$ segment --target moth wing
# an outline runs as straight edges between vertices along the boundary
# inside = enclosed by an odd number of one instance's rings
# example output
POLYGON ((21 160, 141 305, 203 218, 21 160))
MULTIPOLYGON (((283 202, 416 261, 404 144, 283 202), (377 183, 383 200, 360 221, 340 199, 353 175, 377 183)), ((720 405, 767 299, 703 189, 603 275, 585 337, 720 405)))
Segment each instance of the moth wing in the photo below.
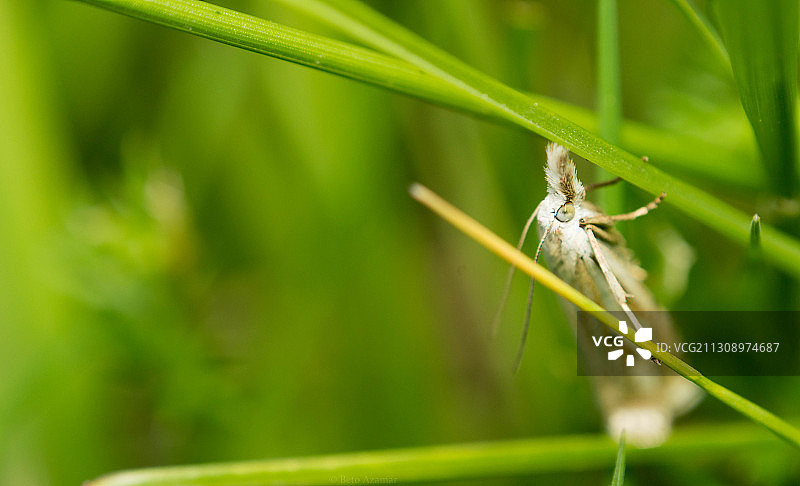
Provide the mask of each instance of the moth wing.
MULTIPOLYGON (((624 429, 629 443, 642 447, 652 447, 660 444, 668 437, 674 417, 689 410, 700 398, 701 394, 698 388, 666 367, 652 362, 639 362, 629 370, 630 376, 611 376, 612 363, 604 352, 600 352, 591 340, 591 336, 615 335, 606 327, 598 324, 596 320, 578 322, 576 330, 580 347, 584 347, 593 356, 585 356, 584 361, 595 371, 594 383, 601 408, 606 418, 606 425, 613 437, 618 438, 624 429)), ((661 342, 670 342, 678 336, 668 312, 659 307, 655 299, 643 281, 645 273, 634 261, 632 252, 623 246, 601 241, 600 247, 612 272, 629 295, 628 304, 640 320, 643 326, 653 328, 654 340, 661 342)), ((576 269, 576 288, 610 311, 622 310, 613 295, 601 270, 595 259, 580 259, 576 269)), ((625 354, 635 353, 635 346, 626 341, 623 347, 625 354)))

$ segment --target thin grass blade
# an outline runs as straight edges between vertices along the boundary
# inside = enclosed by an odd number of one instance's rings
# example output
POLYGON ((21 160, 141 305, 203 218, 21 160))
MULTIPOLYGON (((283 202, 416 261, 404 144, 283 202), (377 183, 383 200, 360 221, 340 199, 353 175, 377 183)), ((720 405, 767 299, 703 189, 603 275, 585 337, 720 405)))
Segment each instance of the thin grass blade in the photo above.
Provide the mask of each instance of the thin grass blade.
POLYGON ((798 1, 794 0, 773 0, 769 1, 745 0, 726 0, 715 3, 720 30, 730 56, 733 72, 739 91, 742 104, 755 133, 773 191, 782 197, 794 197, 798 192, 797 155, 797 75, 799 23, 798 1))
MULTIPOLYGON (((622 91, 620 75, 620 64, 618 16, 617 0, 600 0, 598 4, 597 17, 597 60, 598 78, 597 91, 598 135, 613 145, 619 145, 622 117, 622 91)), ((616 214, 624 212, 626 187, 622 185, 617 185, 597 194, 597 202, 610 214, 616 214)), ((606 171, 602 169, 597 176, 597 180, 608 180, 614 177, 606 171)))
POLYGON ((625 466, 625 457, 626 453, 625 446, 625 434, 623 430, 620 438, 614 472, 612 477, 611 486, 622 486, 624 482, 625 466))
POLYGON ((618 18, 617 0, 600 0, 598 4, 597 62, 598 66, 597 106, 598 116, 598 129, 599 135, 609 142, 616 145, 619 143, 620 130, 622 118, 622 95, 620 75, 620 63, 618 29, 618 18))
POLYGON ((719 62, 721 66, 730 67, 730 62, 728 54, 718 33, 705 16, 687 0, 670 0, 686 18, 697 30, 719 62))
MULTIPOLYGON (((424 482, 470 480, 562 471, 602 470, 614 459, 613 442, 605 435, 586 435, 447 445, 268 460, 155 468, 119 472, 88 482, 86 486, 227 485, 277 485, 366 483, 379 484, 381 478, 385 479, 382 484, 402 484, 424 482)), ((689 427, 675 431, 672 438, 659 448, 628 451, 626 461, 632 464, 673 464, 680 460, 695 461, 702 459, 727 459, 733 454, 757 450, 767 453, 785 450, 785 446, 763 431, 749 423, 742 422, 721 425, 689 427)))
POLYGON ((784 420, 749 400, 720 385, 702 374, 697 370, 672 354, 658 350, 653 341, 635 342, 635 331, 632 326, 624 333, 619 331, 617 319, 604 310, 600 306, 553 274, 479 223, 425 187, 419 184, 413 184, 409 190, 413 197, 470 237, 575 305, 580 309, 591 313, 612 331, 617 332, 638 347, 650 351, 651 355, 676 372, 699 386, 711 395, 745 416, 762 425, 796 447, 800 448, 800 431, 784 420))

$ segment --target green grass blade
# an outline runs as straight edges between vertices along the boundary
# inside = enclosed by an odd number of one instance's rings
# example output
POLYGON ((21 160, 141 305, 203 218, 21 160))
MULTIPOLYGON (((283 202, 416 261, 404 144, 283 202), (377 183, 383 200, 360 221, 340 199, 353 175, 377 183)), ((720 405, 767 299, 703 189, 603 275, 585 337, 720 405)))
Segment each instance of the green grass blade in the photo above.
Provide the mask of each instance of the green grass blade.
POLYGON ((598 123, 598 129, 599 135, 612 144, 618 145, 622 115, 622 97, 620 75, 620 64, 617 11, 617 0, 600 0, 598 4, 598 30, 597 34, 598 62, 598 84, 597 105, 599 118, 598 123))
POLYGON ((799 23, 797 0, 774 0, 765 2, 753 0, 727 0, 715 3, 721 32, 731 58, 731 63, 743 107, 752 126, 774 191, 783 197, 794 197, 798 190, 797 167, 797 75, 799 23))
MULTIPOLYGON (((757 159, 755 144, 749 145, 727 140, 712 142, 654 127, 633 121, 623 119, 621 125, 620 146, 631 153, 647 154, 651 163, 668 170, 694 175, 718 183, 724 183, 737 189, 744 188, 751 190, 764 187, 766 177, 757 159), (731 159, 743 162, 738 164, 730 164, 731 159)), ((528 95, 542 106, 571 120, 589 131, 596 132, 598 125, 598 116, 591 110, 575 105, 537 95, 528 95)))
POLYGON ((688 0, 670 0, 694 27, 695 27, 719 62, 728 69, 730 66, 730 62, 728 54, 718 33, 705 16, 690 4, 688 0))
POLYGON ((205 2, 192 0, 79 0, 86 3, 244 49, 296 63, 420 98, 450 107, 485 116, 490 115, 494 110, 483 102, 453 89, 447 84, 406 62, 349 44, 292 28, 205 2))
MULTIPOLYGON (((745 247, 749 241, 749 216, 707 193, 660 171, 652 164, 645 164, 640 159, 543 107, 529 97, 470 67, 365 5, 351 0, 272 0, 290 5, 376 48, 405 60, 451 84, 454 89, 463 90, 495 107, 498 116, 551 140, 561 143, 577 154, 654 195, 667 192, 667 202, 745 247)), ((762 232, 765 260, 800 279, 800 243, 781 232, 765 225, 762 232)))
POLYGON ((761 249, 761 221, 759 215, 755 214, 752 219, 750 230, 750 249, 753 254, 760 253, 761 249))
MULTIPOLYGON (((597 19, 597 59, 598 79, 597 90, 598 134, 609 143, 619 146, 622 115, 622 92, 620 76, 620 61, 618 27, 618 15, 617 0, 600 0, 598 4, 597 19)), ((617 185, 597 194, 598 201, 610 215, 625 212, 625 193, 626 187, 622 185, 617 185)), ((598 171, 597 180, 607 180, 613 177, 605 171, 598 171)))
MULTIPOLYGON (((563 144, 579 155, 653 194, 668 192, 667 202, 744 246, 749 242, 749 216, 701 190, 667 175, 651 164, 645 164, 637 157, 613 145, 539 105, 536 101, 469 67, 361 4, 342 0, 334 2, 354 14, 350 22, 337 24, 367 42, 402 58, 406 63, 369 51, 202 2, 191 0, 80 0, 88 3, 228 44, 443 103, 447 105, 510 122, 563 144)), ((800 278, 800 243, 764 225, 763 246, 766 260, 800 278)), ((313 0, 303 0, 303 9, 326 5, 313 0)), ((320 18, 338 21, 349 16, 337 11, 337 16, 320 18)), ((279 0, 292 3, 296 0, 279 0)))
MULTIPOLYGON (((615 458, 613 443, 606 435, 587 435, 450 445, 256 461, 143 469, 112 474, 87 483, 87 486, 225 485, 249 485, 344 484, 357 484, 378 484, 380 478, 390 479, 395 484, 444 480, 469 480, 561 471, 602 470, 615 458)), ((786 446, 748 422, 721 425, 688 427, 676 430, 670 440, 659 448, 627 451, 627 462, 631 464, 674 464, 678 461, 725 459, 736 453, 747 453, 754 450, 766 453, 781 451, 786 446)))
POLYGON ((614 472, 612 477, 611 486, 622 486, 624 482, 625 466, 625 456, 626 452, 625 447, 625 432, 623 431, 620 438, 614 472))

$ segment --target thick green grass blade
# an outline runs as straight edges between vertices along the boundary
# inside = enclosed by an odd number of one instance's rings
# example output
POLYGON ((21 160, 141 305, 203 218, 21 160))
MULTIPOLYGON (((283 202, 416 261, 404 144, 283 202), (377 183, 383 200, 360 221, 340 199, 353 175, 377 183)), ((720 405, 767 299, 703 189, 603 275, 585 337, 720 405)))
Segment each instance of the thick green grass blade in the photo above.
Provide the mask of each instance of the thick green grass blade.
MULTIPOLYGON (((605 435, 587 435, 450 445, 256 461, 143 469, 112 474, 87 483, 87 486, 222 485, 373 484, 401 484, 442 480, 477 479, 562 471, 602 470, 615 458, 613 442, 605 435)), ((785 451, 787 447, 762 430, 748 423, 730 424, 677 429, 670 440, 659 448, 627 451, 627 462, 631 464, 677 464, 681 461, 707 459, 726 459, 736 453, 747 453, 753 450, 767 453, 785 451)))
MULTIPOLYGON (((697 188, 663 173, 652 164, 646 164, 640 159, 543 107, 529 97, 470 67, 362 3, 351 0, 273 0, 293 7, 373 47, 398 57, 451 84, 454 89, 462 90, 496 108, 498 116, 544 137, 567 146, 570 150, 610 172, 653 194, 667 193, 667 202, 745 247, 749 243, 750 216, 697 188)), ((800 279, 800 243, 781 232, 765 225, 762 234, 765 260, 800 279)))
MULTIPOLYGON (((629 152, 644 154, 650 158, 651 163, 668 170, 697 176, 706 180, 729 185, 736 189, 744 188, 754 190, 765 187, 766 177, 761 166, 757 161, 757 149, 754 143, 750 144, 734 143, 730 140, 709 141, 690 136, 679 134, 633 121, 622 119, 620 146, 629 152), (730 160, 737 160, 741 163, 731 165, 730 160)), ((594 112, 582 107, 537 95, 530 95, 536 102, 593 132, 597 131, 598 117, 594 112)))
POLYGON ((621 435, 617 455, 614 472, 612 477, 611 486, 622 486, 624 482, 625 466, 625 457, 626 453, 625 446, 625 434, 624 431, 621 435))
POLYGON ((798 189, 797 166, 797 99, 798 25, 798 4, 796 0, 726 0, 715 3, 720 30, 730 56, 733 72, 740 94, 742 104, 755 133, 761 153, 774 192, 785 197, 795 197, 798 189))
MULTIPOLYGON (((343 0, 332 0, 330 5, 313 0, 279 0, 307 11, 373 46, 402 59, 401 61, 344 43, 307 33, 210 4, 192 0, 81 0, 91 4, 235 46, 384 87, 515 124, 549 139, 560 142, 577 154, 653 194, 668 192, 667 202, 744 246, 749 242, 749 216, 701 190, 667 175, 651 164, 644 164, 640 159, 543 107, 529 97, 469 67, 360 3, 343 0)), ((766 260, 800 278, 800 243, 771 228, 763 226, 763 247, 766 260)))
POLYGON ((86 3, 244 49, 274 57, 417 97, 450 107, 485 116, 491 115, 494 110, 483 102, 453 89, 449 85, 406 62, 349 44, 292 28, 205 2, 193 0, 79 0, 86 3))

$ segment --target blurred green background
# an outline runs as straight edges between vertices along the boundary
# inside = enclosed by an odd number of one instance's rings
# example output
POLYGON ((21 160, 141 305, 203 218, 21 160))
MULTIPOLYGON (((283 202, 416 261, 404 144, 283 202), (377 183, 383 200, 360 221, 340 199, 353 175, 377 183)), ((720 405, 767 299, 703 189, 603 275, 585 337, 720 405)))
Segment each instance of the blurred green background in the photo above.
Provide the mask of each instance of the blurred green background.
MULTIPOLYGON (((75 484, 113 470, 160 465, 291 456, 459 442, 602 432, 589 381, 575 375, 575 343, 557 298, 544 288, 536 293, 531 336, 520 373, 512 373, 528 283, 518 276, 497 339, 489 331, 507 269, 506 264, 417 205, 406 193, 412 180, 424 183, 510 241, 515 241, 526 218, 543 196, 544 139, 361 84, 113 14, 75 1, 0 2, 0 385, 0 481, 7 484, 75 484)), ((594 110, 596 85, 595 2, 580 0, 384 0, 368 3, 461 59, 518 88, 594 110)), ((620 1, 620 34, 624 117, 732 154, 761 175, 755 144, 731 77, 671 3, 662 0, 620 1)), ((746 251, 666 205, 651 216, 620 227, 650 275, 648 282, 664 304, 673 309, 799 309, 797 282, 770 268, 750 265, 746 251)), ((800 461, 788 445, 768 451, 629 468, 629 484, 798 484, 800 461)), ((681 168, 654 157, 650 161, 747 211, 775 223, 778 204, 757 177, 735 183, 705 167, 681 168)), ((789 420, 798 418, 798 378, 727 378, 719 381, 789 420)), ((219 4, 332 37, 331 31, 264 1, 232 1, 219 4)), ((549 474, 491 484, 605 484, 614 465, 605 470, 549 474)), ((676 427, 744 420, 720 403, 708 398, 676 427)), ((651 197, 631 186, 624 190, 626 206, 636 208, 651 197)), ((583 181, 595 181, 593 165, 579 163, 583 181)), ((679 163, 682 146, 669 146, 679 163)))

